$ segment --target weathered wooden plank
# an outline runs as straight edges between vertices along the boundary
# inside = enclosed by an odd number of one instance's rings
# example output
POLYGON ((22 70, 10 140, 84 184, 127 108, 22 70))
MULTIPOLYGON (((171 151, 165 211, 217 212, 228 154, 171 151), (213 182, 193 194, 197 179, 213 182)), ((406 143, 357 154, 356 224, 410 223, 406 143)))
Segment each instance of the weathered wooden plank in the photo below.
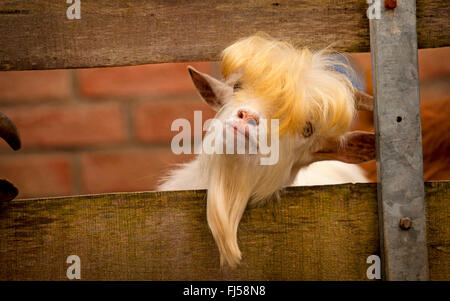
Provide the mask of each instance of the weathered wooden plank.
POLYGON ((430 280, 441 281, 450 281, 450 228, 449 224, 450 220, 450 187, 449 182, 429 182, 425 184, 426 215, 427 227, 427 243, 429 267, 429 272, 430 280))
POLYGON ((418 70, 417 39, 416 28, 416 0, 408 1, 399 1, 397 7, 392 9, 383 7, 381 11, 381 18, 370 20, 371 49, 374 95, 376 100, 374 108, 374 116, 377 150, 377 175, 380 222, 381 246, 385 280, 428 280, 428 259, 426 241, 426 222, 424 193, 422 146, 418 70), (401 219, 411 221, 413 226, 407 229, 400 227, 401 219))
MULTIPOLYGON (((184 1, 111 0, 107 1, 81 0, 81 20, 67 20, 66 11, 69 6, 65 1, 44 0, 38 1, 0 0, 0 70, 50 69, 131 65, 152 63, 217 60, 222 49, 237 39, 260 31, 313 48, 321 48, 334 44, 336 51, 369 51, 369 33, 366 12, 368 6, 365 0, 339 1, 321 0, 275 1, 271 0, 243 1, 202 0, 184 1)), ((450 46, 450 3, 446 0, 421 0, 418 7, 419 48, 450 46)))
MULTIPOLYGON (((205 207, 205 191, 153 192, 99 195, 37 200, 20 200, 2 204, 0 211, 0 280, 66 280, 66 258, 73 253, 81 258, 81 280, 366 280, 367 257, 379 253, 379 247, 376 184, 336 185, 337 186, 294 187, 283 190, 280 202, 270 203, 263 207, 245 211, 239 230, 239 241, 244 258, 241 266, 235 270, 225 269, 221 271, 219 265, 219 254, 206 224, 205 207)), ((450 182, 427 183, 427 212, 428 216, 431 279, 450 280, 450 238, 448 225, 450 221, 450 182)))

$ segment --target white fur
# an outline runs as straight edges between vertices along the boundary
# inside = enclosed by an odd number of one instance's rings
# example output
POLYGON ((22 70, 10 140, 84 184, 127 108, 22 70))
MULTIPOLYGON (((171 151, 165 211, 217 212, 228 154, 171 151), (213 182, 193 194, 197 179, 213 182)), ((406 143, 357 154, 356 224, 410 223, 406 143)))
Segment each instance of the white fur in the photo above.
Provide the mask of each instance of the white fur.
POLYGON ((201 176, 202 172, 200 168, 200 160, 197 159, 187 163, 179 165, 179 168, 171 171, 169 175, 165 180, 158 188, 158 190, 163 191, 190 190, 207 189, 207 177, 201 176))
MULTIPOLYGON (((315 162, 299 170, 293 182, 288 186, 302 186, 325 185, 332 185, 350 183, 365 183, 369 181, 365 174, 365 170, 355 164, 350 164, 338 161, 329 160, 331 161, 323 161, 315 162)), ((180 168, 171 171, 167 181, 160 185, 157 190, 165 191, 190 190, 207 189, 207 179, 201 176, 203 171, 200 167, 200 160, 195 160, 188 163, 180 165, 180 168)))
POLYGON ((291 186, 301 186, 324 185, 331 185, 349 183, 363 183, 368 182, 368 178, 366 177, 365 172, 362 168, 354 164, 350 164, 338 161, 318 161, 320 162, 315 162, 305 167, 300 170, 291 186))

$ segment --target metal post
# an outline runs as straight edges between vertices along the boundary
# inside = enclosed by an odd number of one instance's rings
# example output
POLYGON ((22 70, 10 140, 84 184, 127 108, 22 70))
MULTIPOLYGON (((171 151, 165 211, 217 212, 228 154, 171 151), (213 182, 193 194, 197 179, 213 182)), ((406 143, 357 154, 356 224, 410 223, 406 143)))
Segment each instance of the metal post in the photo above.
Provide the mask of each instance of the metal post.
POLYGON ((416 13, 416 0, 383 1, 381 5, 381 18, 370 20, 370 37, 375 103, 374 112, 377 152, 378 197, 379 209, 382 261, 385 280, 428 280, 428 261, 426 241, 426 226, 424 196, 423 167, 417 54, 416 13))

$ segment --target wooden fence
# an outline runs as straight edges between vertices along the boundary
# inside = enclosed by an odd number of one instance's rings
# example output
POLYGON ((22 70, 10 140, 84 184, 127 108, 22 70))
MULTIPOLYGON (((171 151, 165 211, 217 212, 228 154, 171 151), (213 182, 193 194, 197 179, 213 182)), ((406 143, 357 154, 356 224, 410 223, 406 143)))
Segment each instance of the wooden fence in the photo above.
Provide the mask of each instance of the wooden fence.
MULTIPOLYGON (((247 210, 239 227, 239 243, 244 255, 242 265, 235 270, 219 267, 219 253, 207 226, 205 213, 206 191, 151 192, 96 195, 34 200, 18 200, 2 204, 0 214, 0 280, 65 280, 67 267, 66 258, 70 255, 79 255, 81 262, 81 280, 367 280, 366 271, 369 266, 366 262, 368 256, 380 254, 379 244, 376 184, 345 184, 336 186, 293 187, 283 190, 280 202, 272 202, 261 208, 247 210)), ((432 280, 450 280, 450 182, 426 183, 426 203, 430 276, 432 280)))
POLYGON ((366 14, 368 6, 365 0, 343 1, 330 0, 298 1, 189 1, 138 1, 116 0, 104 1, 82 0, 81 19, 69 20, 65 16, 68 5, 65 1, 0 1, 0 70, 21 70, 117 66, 167 62, 217 60, 222 49, 238 38, 260 31, 313 48, 321 48, 333 44, 335 50, 351 52, 372 50, 377 54, 373 61, 377 73, 376 110, 378 159, 385 177, 380 183, 396 179, 404 166, 409 157, 420 163, 415 175, 406 174, 412 182, 398 180, 400 192, 419 180, 417 203, 413 204, 406 194, 379 186, 371 184, 287 188, 283 191, 281 201, 264 207, 247 211, 240 226, 239 240, 244 256, 243 264, 236 270, 220 269, 218 252, 205 222, 205 191, 129 193, 32 200, 19 200, 0 204, 0 280, 66 280, 67 257, 74 254, 81 258, 82 280, 366 280, 367 256, 381 253, 389 265, 386 279, 427 279, 450 280, 449 182, 426 183, 424 209, 421 170, 420 124, 411 123, 409 117, 417 118, 417 48, 450 46, 450 2, 446 0, 421 0, 398 0, 399 8, 388 12, 383 8, 383 21, 368 21, 366 14), (401 207, 409 202, 417 214, 427 218, 425 223, 415 223, 416 231, 398 231, 397 216, 386 207, 387 197, 393 195, 398 199, 388 200, 401 207), (391 120, 382 114, 391 106, 404 109, 403 122, 413 137, 402 136, 403 141, 387 136, 391 120), (408 88, 413 89, 411 105, 398 100, 406 94, 396 85, 389 86, 395 93, 383 89, 387 79, 383 70, 392 70, 393 78, 407 70, 408 88), (403 47, 408 56, 399 68, 391 67, 401 55, 392 51, 402 49, 401 40, 390 35, 406 32, 408 44, 403 47), (406 156, 393 158, 388 152, 403 153, 402 148, 390 147, 401 142, 407 147, 406 156), (416 256, 425 262, 413 267, 410 256, 416 256), (427 234, 426 242, 414 237, 415 233, 427 234), (389 162, 394 162, 397 167, 389 172, 389 162), (389 99, 393 94, 396 101, 390 104, 389 99))
MULTIPOLYGON (((217 60, 222 49, 239 38, 262 31, 279 38, 287 39, 299 44, 314 48, 322 48, 333 44, 336 50, 350 52, 370 52, 369 35, 369 21, 366 15, 368 6, 365 0, 344 1, 340 0, 258 1, 230 1, 212 0, 206 3, 202 0, 186 1, 150 1, 110 0, 106 3, 93 0, 81 0, 81 20, 67 20, 66 11, 69 5, 64 1, 45 0, 37 1, 17 1, 7 0, 0 3, 0 70, 50 69, 130 65, 168 62, 217 60)), ((449 4, 447 0, 422 0, 417 2, 417 27, 419 48, 441 47, 450 45, 449 4)))

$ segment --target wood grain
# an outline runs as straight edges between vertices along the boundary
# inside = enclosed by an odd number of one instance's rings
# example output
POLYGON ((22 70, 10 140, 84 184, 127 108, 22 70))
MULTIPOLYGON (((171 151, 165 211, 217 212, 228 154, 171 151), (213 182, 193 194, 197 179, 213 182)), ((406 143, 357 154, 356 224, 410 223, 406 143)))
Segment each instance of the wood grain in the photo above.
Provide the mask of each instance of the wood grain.
MULTIPOLYGON (((20 200, 0 204, 0 280, 66 280, 66 258, 70 255, 78 255, 81 260, 81 280, 366 280, 367 257, 379 253, 378 219, 375 184, 346 184, 332 186, 293 187, 282 190, 280 202, 271 202, 260 208, 247 210, 240 225, 238 236, 244 258, 241 266, 235 270, 219 268, 219 255, 206 223, 204 191, 156 192, 112 194, 33 200, 20 200)), ((450 182, 426 183, 428 242, 430 258, 430 275, 432 280, 450 280, 450 234, 448 225, 450 221, 450 182)))
MULTIPOLYGON (((221 50, 239 38, 261 31, 276 37, 290 40, 294 43, 316 49, 332 45, 337 51, 356 52, 369 51, 369 27, 366 15, 367 5, 366 0, 321 0, 275 1, 271 0, 241 1, 203 0, 183 1, 111 0, 107 1, 83 0, 81 6, 81 20, 68 20, 65 13, 69 5, 62 1, 45 0, 37 1, 4 0, 0 2, 0 70, 50 69, 113 66, 189 61, 218 61, 221 50)), ((450 3, 446 0, 420 0, 417 9, 418 48, 450 46, 450 3)))

